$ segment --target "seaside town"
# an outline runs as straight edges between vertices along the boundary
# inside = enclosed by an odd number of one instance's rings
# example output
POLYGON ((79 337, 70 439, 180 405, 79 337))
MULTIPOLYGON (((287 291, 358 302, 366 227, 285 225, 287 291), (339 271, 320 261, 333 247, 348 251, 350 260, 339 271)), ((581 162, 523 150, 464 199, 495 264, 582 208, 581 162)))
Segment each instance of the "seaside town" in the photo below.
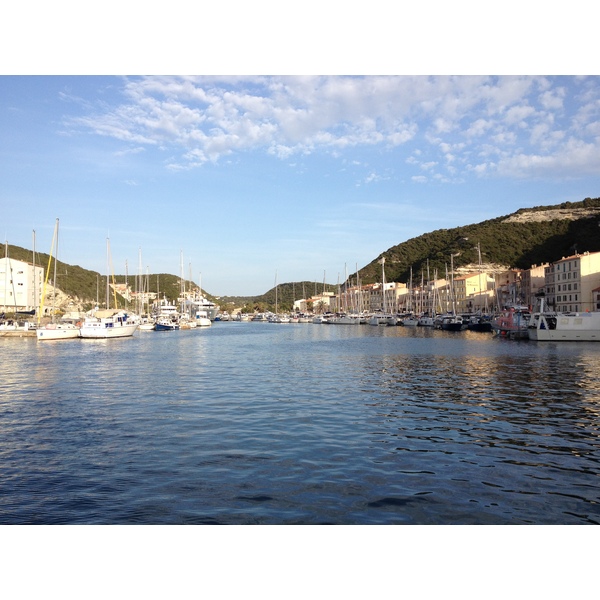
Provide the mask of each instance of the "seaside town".
POLYGON ((560 339, 579 339, 600 340, 600 252, 583 252, 549 263, 532 266, 528 269, 505 269, 495 266, 479 264, 455 269, 450 256, 450 271, 442 278, 435 277, 405 283, 385 281, 385 259, 381 258, 381 281, 369 284, 347 281, 335 292, 325 291, 294 300, 293 311, 284 314, 278 310, 276 289, 275 311, 246 313, 238 309, 230 314, 202 295, 199 287, 187 291, 183 285, 176 305, 157 294, 134 288, 128 283, 108 283, 104 308, 97 307, 85 313, 79 311, 72 300, 63 296, 62 303, 56 300, 61 292, 48 283, 43 267, 5 257, 0 260, 0 336, 37 336, 39 340, 84 337, 122 337, 131 335, 138 330, 162 331, 210 326, 214 321, 263 321, 281 323, 364 324, 378 325, 427 326, 450 331, 470 330, 494 333, 513 338, 539 338, 561 329, 560 324, 573 329, 575 321, 584 332, 563 334, 560 339), (125 309, 117 307, 117 294, 127 301, 125 309))

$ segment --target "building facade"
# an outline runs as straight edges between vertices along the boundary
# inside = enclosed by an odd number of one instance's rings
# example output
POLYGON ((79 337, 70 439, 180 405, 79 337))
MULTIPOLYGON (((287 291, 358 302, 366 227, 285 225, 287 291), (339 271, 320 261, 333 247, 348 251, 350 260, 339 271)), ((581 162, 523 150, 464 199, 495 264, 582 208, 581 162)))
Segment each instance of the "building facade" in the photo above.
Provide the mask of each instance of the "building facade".
POLYGON ((38 309, 40 302, 44 277, 44 268, 6 257, 0 260, 0 308, 3 312, 28 311, 38 309))
POLYGON ((600 252, 591 253, 587 252, 563 258, 548 265, 545 269, 545 285, 544 289, 547 303, 550 307, 560 312, 574 312, 597 311, 597 302, 594 298, 593 290, 600 286, 600 252))

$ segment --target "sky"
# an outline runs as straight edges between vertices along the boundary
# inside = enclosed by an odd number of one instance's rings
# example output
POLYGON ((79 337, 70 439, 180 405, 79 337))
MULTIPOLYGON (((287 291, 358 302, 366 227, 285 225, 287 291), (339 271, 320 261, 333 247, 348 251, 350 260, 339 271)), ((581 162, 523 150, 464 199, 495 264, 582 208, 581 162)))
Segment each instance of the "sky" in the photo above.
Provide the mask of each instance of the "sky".
MULTIPOLYGON (((155 50, 148 59, 121 61, 121 56, 92 55, 80 64, 70 44, 52 52, 46 64, 38 51, 19 66, 0 69, 0 232, 10 244, 32 248, 33 230, 38 251, 49 252, 56 218, 60 221, 59 260, 106 274, 108 239, 114 273, 166 272, 191 278, 213 295, 260 295, 279 283, 295 281, 340 282, 394 245, 431 231, 476 223, 524 208, 600 196, 600 78, 591 71, 564 75, 561 60, 541 67, 517 57, 502 74, 498 57, 461 69, 424 60, 413 70, 407 64, 372 60, 370 74, 362 53, 352 54, 349 49, 360 36, 353 35, 343 47, 354 68, 316 57, 304 63, 305 57, 290 62, 262 61, 267 50, 277 56, 279 45, 255 47, 256 62, 244 62, 245 51, 209 66, 200 57, 163 63, 163 53, 155 50)), ((239 41, 256 39, 256 31, 234 30, 239 41)), ((141 48, 150 48, 155 37, 145 35, 141 48)), ((411 37, 413 56, 420 48, 411 37)), ((283 31, 274 40, 282 44, 283 31)))

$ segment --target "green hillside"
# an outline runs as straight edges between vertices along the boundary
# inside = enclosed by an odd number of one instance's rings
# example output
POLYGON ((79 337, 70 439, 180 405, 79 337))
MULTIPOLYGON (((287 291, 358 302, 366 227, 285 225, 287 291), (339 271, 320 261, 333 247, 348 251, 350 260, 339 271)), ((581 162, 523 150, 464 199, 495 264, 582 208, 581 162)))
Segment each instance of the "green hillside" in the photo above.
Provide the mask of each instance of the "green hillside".
MULTIPOLYGON (((445 275, 446 266, 450 267, 450 254, 460 254, 454 258, 454 268, 478 263, 478 244, 481 250, 483 263, 491 263, 526 269, 532 266, 554 261, 575 252, 600 252, 600 210, 592 216, 573 220, 562 218, 522 222, 505 222, 509 215, 475 224, 449 229, 440 229, 406 241, 388 249, 359 271, 361 283, 373 283, 381 280, 381 265, 378 261, 385 256, 386 281, 408 282, 412 266, 413 277, 420 276, 421 271, 427 274, 427 264, 432 277, 436 268, 440 277, 445 275)), ((526 209, 521 209, 513 214, 526 217, 530 213, 544 213, 553 210, 600 209, 600 200, 588 198, 580 202, 526 209)))

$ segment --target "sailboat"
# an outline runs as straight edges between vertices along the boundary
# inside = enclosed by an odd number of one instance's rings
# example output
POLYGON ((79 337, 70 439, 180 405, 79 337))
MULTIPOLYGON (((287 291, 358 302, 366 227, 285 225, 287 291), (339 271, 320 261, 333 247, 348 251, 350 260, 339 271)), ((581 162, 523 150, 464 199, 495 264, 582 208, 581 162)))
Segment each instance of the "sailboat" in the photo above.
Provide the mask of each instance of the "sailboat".
POLYGON ((38 316, 38 326, 36 330, 36 334, 38 341, 47 340, 58 340, 78 338, 80 333, 79 327, 72 323, 55 323, 55 305, 57 281, 57 265, 58 243, 59 220, 57 217, 53 238, 44 285, 38 316), (43 314, 44 300, 46 293, 46 286, 48 281, 52 260, 52 255, 54 249, 54 268, 53 291, 53 299, 51 323, 41 327, 40 324, 41 315, 43 314))
MULTIPOLYGON (((140 325, 139 317, 128 312, 117 308, 116 291, 113 286, 114 303, 115 309, 109 309, 109 275, 107 272, 106 291, 106 303, 107 309, 101 311, 98 306, 86 317, 80 328, 80 337, 90 339, 100 339, 129 337, 133 335, 140 325)), ((107 238, 107 263, 110 263, 110 248, 109 241, 107 238)))
POLYGON ((387 304, 385 286, 386 285, 385 278, 385 257, 382 257, 379 262, 382 266, 382 282, 381 286, 382 292, 382 304, 383 312, 379 312, 371 316, 368 322, 371 325, 377 326, 380 325, 387 325, 389 316, 391 316, 387 314, 387 304))
POLYGON ((451 314, 441 315, 440 326, 441 329, 447 331, 455 331, 453 332, 461 331, 466 328, 466 324, 463 320, 461 316, 456 314, 456 300, 454 284, 454 264, 453 259, 461 253, 451 254, 450 290, 452 306, 452 310, 451 314))

